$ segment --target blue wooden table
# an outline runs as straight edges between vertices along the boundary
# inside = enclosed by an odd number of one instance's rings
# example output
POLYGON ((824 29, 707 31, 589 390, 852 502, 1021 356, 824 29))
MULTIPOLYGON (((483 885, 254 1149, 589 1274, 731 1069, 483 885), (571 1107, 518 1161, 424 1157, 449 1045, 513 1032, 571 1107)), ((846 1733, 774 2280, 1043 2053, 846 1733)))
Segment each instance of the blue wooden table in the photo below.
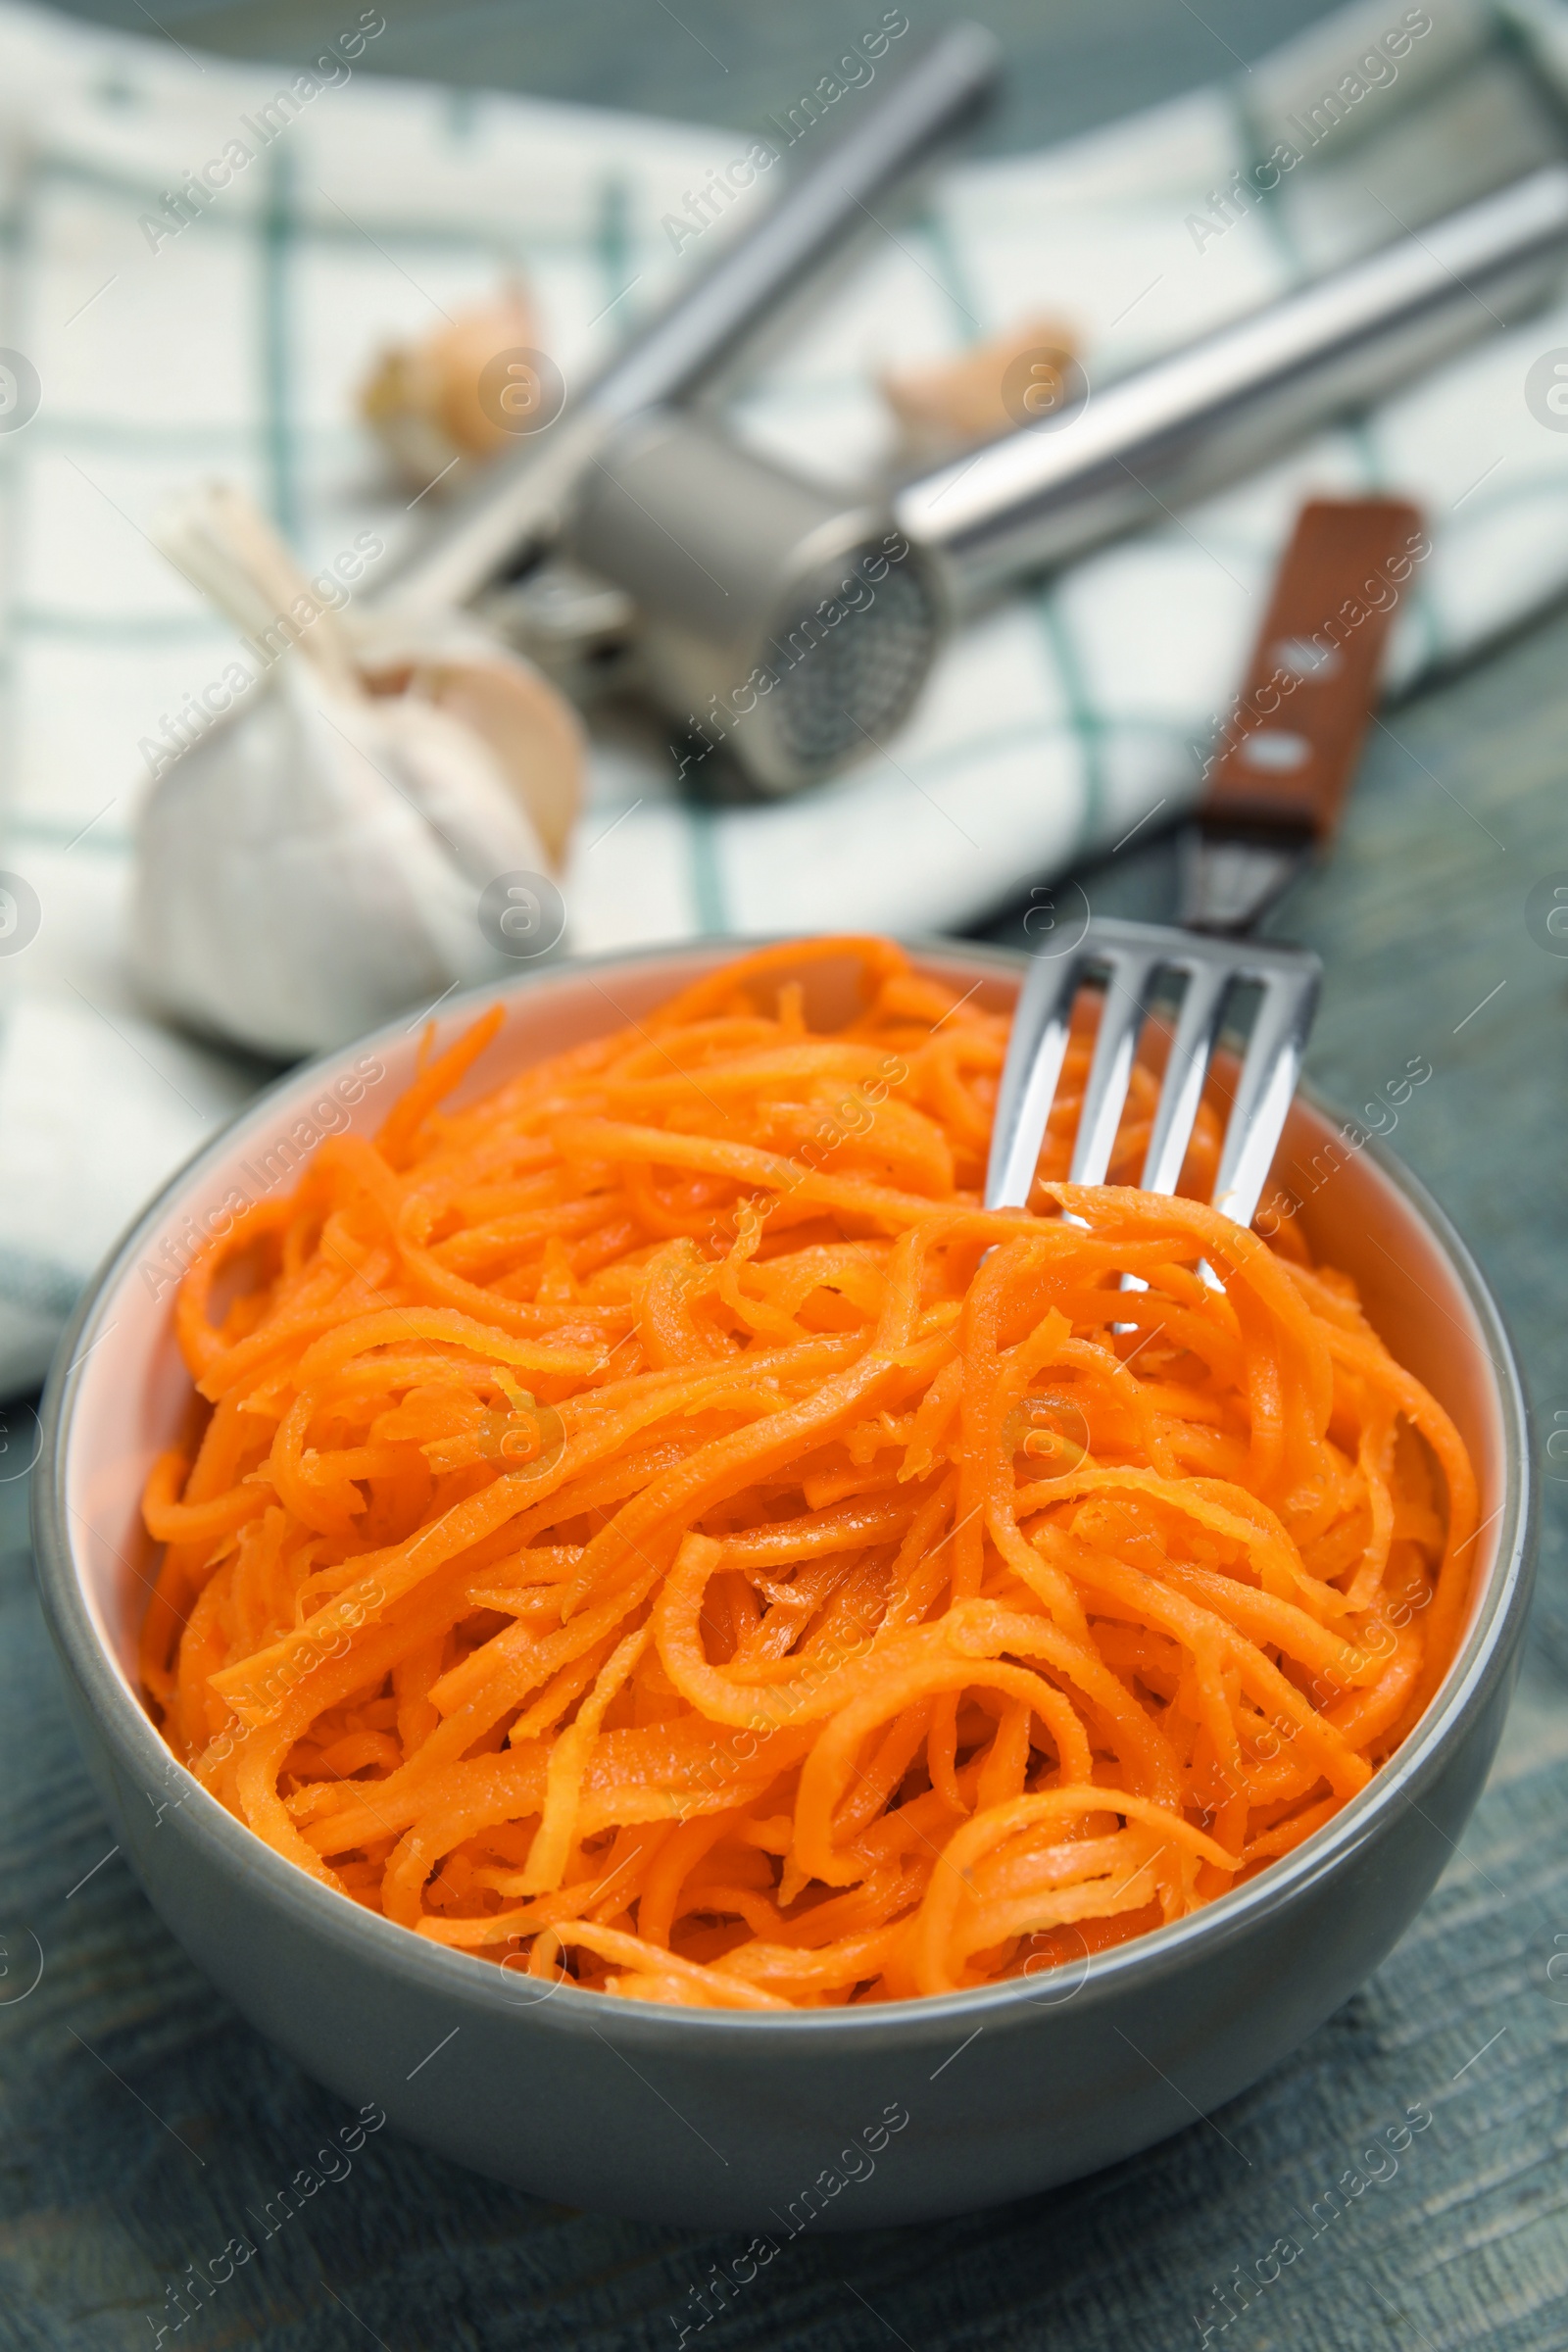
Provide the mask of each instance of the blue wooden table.
MULTIPOLYGON (((24 1508, 32 1421, 10 1411, 0 1479, 0 2348, 46 2352, 265 2343, 270 2352, 350 2347, 651 2352, 978 2347, 1175 2348, 1544 2352, 1568 2339, 1568 1306, 1567 964, 1530 938, 1523 904, 1536 878, 1568 869, 1568 616, 1556 614, 1474 670, 1384 714, 1333 865, 1297 889, 1278 926, 1322 951, 1331 974, 1310 1065, 1320 1087, 1350 1103, 1414 1053, 1435 1066, 1397 1140, 1473 1243, 1513 1322, 1537 1400, 1546 1509, 1534 1642, 1503 1751, 1478 1814, 1436 1894, 1378 1976, 1280 2071, 1239 2101, 1131 2163, 1052 2196, 918 2231, 799 2239, 722 2306, 703 2290, 737 2249, 723 2237, 606 2220, 524 2198, 377 2133, 286 2225, 268 2222, 269 2202, 348 2119, 209 1990, 143 1902, 117 1852, 74 1748, 32 1592, 24 1508), (256 2249, 195 2312, 180 2283, 233 2240, 256 2249), (1365 2151, 1411 2110, 1429 2118, 1395 2161, 1365 2151)), ((438 9, 424 1, 388 12, 383 66, 735 122, 760 116, 844 20, 835 0, 796 0, 788 12, 697 1, 601 0, 579 14, 513 0, 438 9)), ((1026 145, 1222 71, 1316 11, 1289 0, 1023 0, 975 9, 1008 40, 1015 94, 992 138, 1026 145)), ((191 8, 165 4, 159 16, 182 41, 280 57, 310 32, 313 2, 191 8)), ((1089 878, 1103 910, 1166 912, 1168 858, 1158 849, 1089 878)), ((90 14, 145 29, 140 0, 100 0, 90 14)))

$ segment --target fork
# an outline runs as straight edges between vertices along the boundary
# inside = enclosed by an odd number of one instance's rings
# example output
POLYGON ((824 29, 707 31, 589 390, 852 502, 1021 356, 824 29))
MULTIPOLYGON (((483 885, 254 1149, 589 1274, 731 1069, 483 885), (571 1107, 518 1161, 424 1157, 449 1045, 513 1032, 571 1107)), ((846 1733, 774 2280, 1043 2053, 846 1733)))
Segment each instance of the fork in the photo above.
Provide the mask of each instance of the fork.
POLYGON ((1070 1182, 1095 1186, 1106 1180, 1145 1020, 1158 982, 1180 981, 1183 994, 1144 1161, 1143 1190, 1175 1193, 1223 1024, 1240 990, 1259 992, 1218 1161, 1211 1204, 1244 1226, 1250 1225, 1284 1130, 1318 1001, 1322 969, 1318 956, 1298 948, 1243 938, 1337 822, 1368 719, 1387 632, 1423 537, 1418 512, 1398 500, 1310 501, 1298 516, 1237 705, 1209 769, 1205 798, 1182 850, 1182 929, 1090 915, 1071 949, 1037 954, 1020 993, 998 1099, 985 1192, 987 1208, 1026 1206, 1065 1057, 1077 989, 1094 976, 1104 987, 1098 1031, 1071 1155, 1070 1182))
POLYGON ((1077 947, 1056 956, 1037 955, 1020 994, 999 1095, 985 1193, 987 1208, 1023 1207, 1027 1202, 1066 1051, 1073 1004, 1080 984, 1095 972, 1104 977, 1104 996, 1070 1165, 1070 1182, 1094 1186, 1105 1180, 1153 985, 1163 974, 1186 981, 1140 1181, 1145 1191, 1175 1193, 1228 1004, 1237 988, 1250 983, 1261 988, 1218 1161, 1212 1203, 1245 1226, 1253 1216, 1291 1107, 1318 998, 1322 967, 1317 956, 1298 948, 1216 939, 1182 930, 1108 918, 1091 918, 1077 947))

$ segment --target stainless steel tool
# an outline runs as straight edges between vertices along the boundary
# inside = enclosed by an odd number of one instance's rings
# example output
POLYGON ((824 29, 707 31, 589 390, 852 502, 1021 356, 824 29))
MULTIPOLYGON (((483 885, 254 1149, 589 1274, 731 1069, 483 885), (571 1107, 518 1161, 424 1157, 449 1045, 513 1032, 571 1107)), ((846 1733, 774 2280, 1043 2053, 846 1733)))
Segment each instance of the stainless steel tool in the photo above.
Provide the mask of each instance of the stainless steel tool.
POLYGON ((1093 916, 1065 951, 1037 955, 1020 995, 999 1094, 985 1195, 987 1207, 1026 1206, 1063 1065, 1078 988, 1096 980, 1102 990, 1096 1040, 1072 1151, 1070 1181, 1100 1185, 1108 1173, 1143 1028, 1156 997, 1180 988, 1180 1004, 1140 1181, 1146 1191, 1175 1193, 1221 1030, 1244 991, 1257 996, 1223 1142, 1211 1200, 1244 1226, 1252 1220, 1290 1111, 1319 993, 1322 965, 1308 951, 1235 937, 1259 919, 1305 858, 1330 837, 1344 803, 1373 702, 1388 631, 1426 539, 1417 510, 1398 500, 1310 501, 1298 515, 1238 699, 1207 770, 1205 795, 1184 842, 1180 929, 1093 916))
POLYGON ((1112 384, 1054 429, 1049 416, 906 488, 894 502, 895 520, 937 569, 953 604, 970 608, 1029 571, 1057 564, 1246 474, 1306 431, 1392 389, 1527 308, 1548 290, 1568 254, 1568 166, 1550 166, 1112 384))
POLYGON ((578 564, 626 590, 638 613, 638 682, 706 746, 723 745, 764 791, 790 791, 879 746, 916 694, 945 625, 1017 581, 1238 478, 1312 427, 1396 386, 1543 294, 1568 249, 1568 167, 1551 167, 1137 372, 1054 422, 1051 415, 902 490, 882 516, 863 501, 836 499, 727 441, 718 422, 667 410, 631 422, 594 458, 563 538, 578 564))
POLYGON ((1568 251, 1568 168, 1550 167, 1111 386, 1060 422, 1026 426, 897 493, 888 514, 805 484, 728 440, 716 420, 667 410, 632 422, 599 451, 564 530, 563 548, 591 574, 620 586, 635 609, 637 682, 705 747, 720 745, 763 791, 789 792, 878 747, 913 700, 948 624, 1015 582, 1243 475, 1309 429, 1388 390, 1495 326, 1545 291, 1568 251), (899 558, 877 584, 866 577, 891 547, 899 558))
POLYGON ((775 327, 782 308, 822 272, 873 217, 869 210, 984 109, 1000 76, 1000 50, 980 25, 959 24, 943 35, 799 175, 749 231, 726 246, 707 270, 642 326, 569 401, 559 424, 523 439, 515 456, 500 461, 433 529, 390 579, 384 595, 400 604, 466 604, 498 579, 517 575, 557 539, 594 460, 629 419, 692 401, 765 329, 775 327))
POLYGON ((1568 167, 1548 167, 1051 416, 883 498, 836 494, 738 446, 696 401, 871 218, 877 200, 983 104, 998 74, 995 43, 975 26, 958 26, 941 41, 680 298, 447 520, 390 582, 384 599, 399 606, 481 601, 531 652, 579 690, 591 674, 645 693, 690 734, 698 758, 718 745, 760 791, 791 792, 879 746, 909 709, 951 620, 1009 585, 1244 474, 1307 430, 1385 392, 1521 311, 1546 291, 1568 252, 1568 167))
POLYGON ((635 681, 688 731, 697 760, 725 745, 760 788, 777 794, 826 775, 880 744, 906 714, 935 658, 948 615, 930 567, 874 501, 843 501, 736 447, 716 426, 667 410, 632 421, 589 470, 565 535, 574 562, 626 591, 637 612, 635 681))
POLYGON ((1139 1037, 1157 983, 1177 979, 1185 989, 1140 1183, 1145 1190, 1172 1194, 1176 1189, 1228 1004, 1237 990, 1250 984, 1262 992, 1242 1063, 1216 1177, 1212 1203, 1244 1225, 1250 1224, 1268 1176, 1296 1089, 1320 988, 1321 963, 1314 954, 1291 947, 1235 942, 1141 923, 1092 917, 1076 949, 1057 956, 1037 956, 1020 994, 999 1094, 985 1192, 987 1208, 1026 1206, 1066 1051, 1074 999, 1081 984, 1097 977, 1104 988, 1098 1032, 1069 1171, 1072 1183, 1103 1184, 1127 1097, 1139 1037))
POLYGON ((378 603, 399 612, 490 599, 493 615, 570 684, 594 663, 614 672, 628 633, 636 636, 637 681, 678 718, 737 737, 743 760, 762 786, 783 790, 839 764, 902 718, 932 662, 942 615, 924 565, 906 550, 889 586, 890 522, 882 498, 843 500, 745 453, 684 412, 764 329, 776 332, 785 308, 877 220, 873 208, 985 107, 1000 74, 998 44, 979 25, 955 25, 786 188, 778 201, 572 398, 560 417, 488 473, 390 577, 378 603), (535 568, 548 549, 569 560, 554 576, 508 597, 508 586, 535 568))

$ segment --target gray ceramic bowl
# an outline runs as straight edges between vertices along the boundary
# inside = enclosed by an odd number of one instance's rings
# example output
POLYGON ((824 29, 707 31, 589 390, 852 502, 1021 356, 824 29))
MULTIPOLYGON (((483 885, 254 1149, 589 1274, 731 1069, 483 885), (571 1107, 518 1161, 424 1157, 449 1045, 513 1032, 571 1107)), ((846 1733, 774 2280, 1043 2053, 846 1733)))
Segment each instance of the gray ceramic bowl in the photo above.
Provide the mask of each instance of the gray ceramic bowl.
MULTIPOLYGON (((1482 1787, 1503 1723, 1528 1604, 1533 1515, 1526 1403, 1504 1327, 1472 1259, 1443 1214, 1390 1156, 1369 1148, 1335 1172, 1300 1211, 1313 1243, 1357 1279, 1374 1323, 1453 1414, 1477 1463, 1484 1497, 1474 1600, 1460 1651, 1420 1729, 1367 1789, 1285 1861, 1194 1918, 1035 1983, 894 2006, 785 2015, 684 2011, 530 1984, 373 1917, 276 1857, 175 1766, 139 1703, 131 1677, 148 1547, 136 1504, 148 1461, 177 1428, 190 1393, 170 1333, 171 1265, 199 1219, 231 1190, 281 1184, 324 1126, 373 1127, 412 1069, 418 1032, 396 1027, 286 1077, 188 1165, 140 1220, 83 1298, 49 1384, 34 1516, 42 1591, 80 1739, 121 1842, 156 1908, 201 1968, 254 2025, 354 2106, 375 2100, 408 2134, 478 2170, 569 2204, 780 2236, 803 2227, 858 2229, 970 2210, 1081 2176, 1175 2132, 1254 2082, 1348 1995, 1386 1954, 1436 1883, 1482 1787)), ((731 951, 704 948, 555 968, 506 991, 511 1016, 479 1082, 635 1015, 731 951)), ((951 943, 918 950, 926 967, 999 1004, 1011 1001, 1017 959, 951 943)), ((1285 1147, 1304 1165, 1333 1132, 1327 1113, 1300 1102, 1285 1147)), ((443 1036, 473 1014, 472 998, 443 1015, 443 1036)))

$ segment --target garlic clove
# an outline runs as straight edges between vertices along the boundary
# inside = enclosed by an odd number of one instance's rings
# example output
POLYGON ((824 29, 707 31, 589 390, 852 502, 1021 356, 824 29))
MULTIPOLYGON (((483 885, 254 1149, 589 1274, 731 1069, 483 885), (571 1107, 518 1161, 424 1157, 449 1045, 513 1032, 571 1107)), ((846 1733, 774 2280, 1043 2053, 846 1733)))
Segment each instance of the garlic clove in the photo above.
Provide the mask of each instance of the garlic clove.
POLYGON ((540 331, 533 304, 521 284, 512 280, 497 298, 464 313, 422 340, 386 349, 360 394, 361 412, 409 479, 424 484, 459 457, 484 461, 496 455, 513 437, 480 405, 478 386, 483 368, 502 351, 536 347, 540 331))
POLYGON ((502 777, 540 837, 551 868, 559 873, 582 803, 587 758, 587 736, 574 709, 531 663, 477 625, 455 617, 422 625, 417 637, 364 626, 358 639, 361 673, 373 695, 397 694, 442 710, 470 729, 488 746, 502 777))
POLYGON ((929 462, 1004 434, 1031 420, 1008 396, 1007 370, 1037 357, 1050 375, 1039 379, 1059 400, 1066 393, 1069 367, 1076 354, 1077 337, 1058 318, 1035 313, 1000 334, 952 357, 885 368, 878 377, 879 389, 899 422, 906 451, 911 460, 929 462))
POLYGON ((545 870, 545 848, 479 736, 435 706, 406 697, 380 701, 333 695, 302 664, 286 662, 276 680, 173 763, 155 786, 142 819, 131 956, 141 986, 160 1006, 201 1031, 219 1033, 262 1054, 285 1058, 337 1046, 404 1009, 510 967, 478 927, 477 898, 498 873, 545 870))

